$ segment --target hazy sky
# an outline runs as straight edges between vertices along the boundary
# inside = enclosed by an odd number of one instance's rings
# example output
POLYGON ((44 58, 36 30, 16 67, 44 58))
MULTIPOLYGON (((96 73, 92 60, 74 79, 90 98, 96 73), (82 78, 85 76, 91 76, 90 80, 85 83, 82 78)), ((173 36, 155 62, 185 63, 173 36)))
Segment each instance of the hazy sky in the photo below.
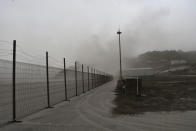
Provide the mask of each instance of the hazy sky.
POLYGON ((21 47, 22 45, 23 50, 33 55, 44 55, 45 51, 48 50, 50 55, 57 59, 64 57, 74 61, 76 59, 84 63, 93 65, 101 69, 112 71, 118 68, 118 38, 116 32, 120 26, 122 32, 122 43, 123 57, 131 57, 149 50, 180 49, 187 51, 188 50, 196 50, 196 0, 0 0, 0 40, 6 40, 11 42, 14 38, 21 47))

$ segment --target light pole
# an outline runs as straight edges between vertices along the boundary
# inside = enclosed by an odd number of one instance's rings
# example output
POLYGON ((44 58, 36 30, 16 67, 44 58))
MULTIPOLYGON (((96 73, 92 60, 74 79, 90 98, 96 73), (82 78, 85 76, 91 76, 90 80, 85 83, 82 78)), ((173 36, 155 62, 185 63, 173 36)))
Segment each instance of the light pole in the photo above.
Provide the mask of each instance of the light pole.
POLYGON ((120 65, 120 79, 122 82, 122 69, 121 56, 121 45, 120 36, 122 32, 121 32, 119 28, 119 31, 117 33, 119 36, 119 51, 120 65))

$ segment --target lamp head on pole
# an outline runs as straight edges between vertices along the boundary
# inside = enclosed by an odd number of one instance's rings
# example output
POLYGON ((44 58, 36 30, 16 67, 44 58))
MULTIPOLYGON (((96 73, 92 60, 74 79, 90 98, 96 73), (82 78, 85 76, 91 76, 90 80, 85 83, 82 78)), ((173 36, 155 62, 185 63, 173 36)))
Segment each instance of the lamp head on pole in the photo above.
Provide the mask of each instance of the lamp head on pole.
POLYGON ((120 35, 122 33, 119 28, 119 31, 116 33, 120 35))

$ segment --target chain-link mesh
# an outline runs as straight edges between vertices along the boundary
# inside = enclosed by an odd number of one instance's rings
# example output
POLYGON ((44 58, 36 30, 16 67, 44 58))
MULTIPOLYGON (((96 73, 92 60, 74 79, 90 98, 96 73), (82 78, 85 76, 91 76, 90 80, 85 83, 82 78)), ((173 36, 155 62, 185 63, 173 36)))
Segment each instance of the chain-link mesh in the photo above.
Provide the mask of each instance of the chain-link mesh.
POLYGON ((83 85, 82 81, 83 83, 82 78, 82 65, 78 63, 76 63, 77 67, 77 89, 78 87, 77 92, 78 95, 82 94, 83 90, 83 85))
POLYGON ((37 65, 24 63, 20 62, 17 62, 16 65, 16 117, 19 118, 20 118, 27 115, 37 111, 46 107, 47 106, 47 102, 46 83, 46 67, 37 65))
POLYGON ((13 45, 6 41, 2 41, 9 45, 9 48, 6 44, 5 49, 0 49, 0 57, 7 59, 5 60, 0 59, 0 125, 9 121, 21 118, 45 108, 50 105, 54 105, 64 100, 68 99, 77 95, 79 95, 92 89, 101 84, 106 82, 104 74, 101 78, 101 75, 94 69, 82 64, 68 61, 65 62, 66 68, 64 71, 63 61, 56 60, 56 59, 50 56, 48 57, 48 82, 47 79, 47 75, 46 57, 38 55, 35 56, 27 53, 23 50, 21 46, 17 47, 16 53, 15 80, 15 92, 13 94, 13 63, 12 58, 13 54, 13 50, 9 50, 13 45), (16 116, 14 116, 13 109, 15 109, 16 116), (48 88, 49 86, 49 93, 47 92, 48 88), (15 94, 15 98, 13 102, 14 94, 15 94), (16 106, 14 108, 14 101, 16 106), (47 86, 47 82, 49 83, 47 86), (27 61, 23 62, 20 61, 27 61))
POLYGON ((94 88, 94 84, 93 73, 93 69, 91 67, 90 72, 90 81, 91 85, 90 83, 90 89, 93 89, 94 88))
POLYGON ((5 60, 0 60, 0 126, 2 122, 3 123, 4 123, 11 120, 12 118, 12 62, 5 60))
MULTIPOLYGON (((16 119, 23 117, 39 110, 43 109, 48 106, 47 103, 47 91, 46 66, 40 65, 31 64, 20 62, 16 62, 16 119)), ((77 64, 77 75, 75 69, 75 64, 70 65, 66 69, 66 83, 67 95, 68 99, 72 97, 76 96, 76 79, 77 81, 77 93, 78 95, 89 90, 100 84, 104 83, 106 81, 103 81, 104 76, 99 75, 94 69, 84 66, 82 71, 82 65, 77 64)), ((1 95, 0 98, 0 117, 1 123, 12 120, 12 62, 4 60, 0 60, 0 91, 1 95)), ((62 101, 66 99, 65 92, 64 69, 62 68, 49 66, 49 84, 50 104, 53 105, 62 101)))
POLYGON ((88 67, 84 65, 83 67, 83 71, 84 85, 84 92, 87 92, 88 90, 88 67))
POLYGON ((64 69, 62 68, 50 67, 49 65, 49 81, 50 97, 50 104, 53 105, 58 103, 64 100, 65 100, 65 91, 64 76, 64 69))
POLYGON ((66 70, 66 77, 67 87, 66 85, 67 89, 67 95, 68 99, 74 96, 76 96, 76 86, 75 81, 76 83, 75 78, 75 64, 73 63, 68 63, 68 66, 65 67, 67 67, 66 70))

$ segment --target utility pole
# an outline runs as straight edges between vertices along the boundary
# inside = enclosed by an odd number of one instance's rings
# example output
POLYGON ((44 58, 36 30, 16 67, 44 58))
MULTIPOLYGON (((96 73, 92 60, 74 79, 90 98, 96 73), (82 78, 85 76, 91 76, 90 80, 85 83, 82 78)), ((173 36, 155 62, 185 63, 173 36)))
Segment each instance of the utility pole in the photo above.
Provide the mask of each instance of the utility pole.
POLYGON ((122 68, 121 55, 121 45, 120 36, 122 32, 121 32, 119 28, 119 31, 117 33, 119 36, 119 51, 120 65, 120 79, 122 82, 122 68))

